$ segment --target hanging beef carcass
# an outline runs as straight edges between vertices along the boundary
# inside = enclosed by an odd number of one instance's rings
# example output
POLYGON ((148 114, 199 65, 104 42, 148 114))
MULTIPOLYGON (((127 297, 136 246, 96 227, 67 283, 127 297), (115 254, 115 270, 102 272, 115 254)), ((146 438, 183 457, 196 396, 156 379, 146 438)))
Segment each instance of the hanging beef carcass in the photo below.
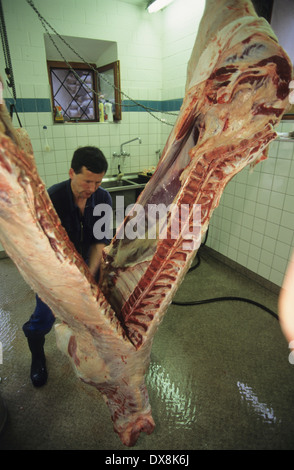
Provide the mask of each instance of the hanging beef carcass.
POLYGON ((144 376, 148 367, 153 337, 169 304, 196 254, 200 238, 207 229, 210 218, 228 181, 243 168, 264 158, 267 145, 277 136, 273 127, 279 122, 288 104, 288 86, 291 79, 292 68, 288 57, 279 45, 273 32, 265 20, 257 17, 251 3, 246 0, 208 0, 188 67, 185 97, 176 123, 172 130, 155 173, 140 196, 132 213, 127 217, 109 246, 105 251, 100 286, 96 284, 83 261, 75 251, 52 206, 43 183, 38 175, 32 154, 23 151, 16 134, 6 118, 5 104, 1 104, 0 167, 0 239, 6 251, 30 286, 50 307, 61 322, 56 328, 58 346, 69 356, 77 376, 101 392, 110 410, 115 430, 125 445, 133 446, 142 431, 152 433, 154 426, 144 376), (150 215, 148 210, 160 203, 171 209, 165 215, 165 221, 158 220, 152 238, 148 232, 150 215), (145 236, 134 238, 126 237, 127 229, 139 214, 145 236), (197 231, 194 207, 201 204, 201 235, 197 231), (185 228, 173 236, 172 223, 177 220, 185 228))

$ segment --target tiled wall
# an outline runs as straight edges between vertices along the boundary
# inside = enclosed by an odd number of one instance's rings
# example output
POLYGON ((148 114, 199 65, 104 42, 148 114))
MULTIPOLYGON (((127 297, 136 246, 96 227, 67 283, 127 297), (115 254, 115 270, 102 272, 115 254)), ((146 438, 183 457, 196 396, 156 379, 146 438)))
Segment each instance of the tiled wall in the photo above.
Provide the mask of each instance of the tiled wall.
MULTIPOLYGON (((275 141, 270 145, 268 159, 256 165, 253 171, 247 168, 233 178, 223 193, 219 207, 213 213, 210 224, 207 245, 236 262, 277 285, 281 286, 287 265, 294 246, 294 142, 287 142, 275 141)), ((278 126, 278 131, 283 132, 294 130, 294 121, 284 121, 278 126)))
POLYGON ((68 172, 72 155, 76 147, 87 145, 96 145, 104 152, 109 164, 108 174, 117 174, 119 163, 125 172, 136 172, 142 169, 151 167, 156 164, 156 150, 161 147, 159 122, 153 122, 146 113, 123 113, 123 121, 118 124, 89 124, 83 123, 78 125, 66 124, 53 126, 51 113, 24 113, 21 118, 23 125, 29 133, 33 147, 35 157, 40 175, 48 186, 68 178, 68 172), (136 136, 140 136, 142 140, 141 146, 137 141, 131 144, 126 148, 131 155, 120 159, 112 157, 113 152, 120 152, 120 144, 136 136), (50 150, 46 151, 47 142, 50 150), (42 128, 46 126, 46 131, 42 128), (153 138, 149 139, 151 134, 153 138))
MULTIPOLYGON (((204 6, 204 0, 176 0, 162 12, 150 15, 142 8, 117 0, 34 0, 35 4, 42 14, 62 35, 116 41, 121 68, 121 82, 123 91, 132 98, 158 109, 177 111, 183 98, 186 75, 186 68, 204 6)), ((25 0, 2 0, 16 84, 17 97, 25 100, 25 112, 19 113, 22 124, 27 130, 31 138, 39 172, 48 186, 67 177, 69 165, 73 151, 80 145, 98 145, 104 152, 110 164, 109 173, 116 173, 118 161, 112 157, 113 152, 118 152, 121 143, 137 136, 141 136, 142 144, 135 142, 128 147, 131 156, 120 162, 125 172, 135 172, 156 165, 158 158, 157 150, 162 150, 171 128, 144 111, 124 109, 121 123, 93 123, 53 125, 51 112, 47 108, 50 98, 43 35, 44 31, 35 13, 25 0), (31 112, 31 106, 37 98, 39 107, 31 112), (47 140, 51 151, 45 151, 47 140)), ((225 190, 219 206, 212 215, 207 245, 280 286, 293 245, 294 209, 294 187, 293 144, 275 142, 270 146, 269 159, 256 166, 252 174, 247 168, 232 180, 225 190)), ((172 124, 176 117, 155 111, 154 115, 172 124)), ((294 124, 288 121, 279 126, 282 131, 293 130, 294 124)), ((0 74, 4 76, 4 61, 0 53, 0 74)), ((12 95, 7 88, 3 97, 8 98, 12 95)), ((13 121, 18 126, 15 115, 13 121)))
MULTIPOLYGON (((16 85, 18 110, 22 125, 26 128, 31 138, 38 170, 47 186, 67 178, 69 165, 73 152, 80 145, 96 145, 101 148, 109 162, 109 174, 116 174, 120 165, 124 172, 135 172, 155 166, 158 161, 158 151, 162 150, 176 116, 162 116, 159 111, 152 111, 153 116, 142 109, 124 107, 121 123, 87 123, 57 125, 53 124, 50 109, 50 93, 46 63, 46 55, 44 43, 44 30, 36 14, 25 0, 2 0, 16 85), (134 142, 127 149, 131 156, 119 160, 113 157, 114 152, 119 153, 121 143, 140 135, 142 143, 134 142), (167 125, 155 118, 165 118, 167 125), (47 141, 51 150, 46 151, 47 141)), ((176 0, 171 6, 156 14, 150 15, 143 6, 137 6, 118 0, 84 0, 82 4, 78 1, 60 0, 35 0, 34 5, 57 32, 66 36, 116 41, 121 71, 122 100, 129 104, 128 97, 158 110, 165 109, 178 111, 183 97, 187 63, 196 35, 205 0, 176 0)), ((4 77, 4 61, 0 53, 0 73, 4 77)), ((7 87, 3 97, 11 99, 11 91, 7 87)), ((15 115, 12 122, 18 126, 15 115)))
MULTIPOLYGON (((96 145, 101 148, 109 162, 109 172, 117 174, 118 162, 125 172, 138 170, 154 166, 158 160, 156 152, 162 146, 160 129, 162 124, 144 112, 123 112, 123 120, 118 123, 88 123, 53 125, 51 112, 47 110, 50 105, 50 92, 48 80, 44 39, 44 30, 36 14, 25 0, 2 0, 16 85, 17 98, 20 105, 18 109, 21 122, 30 135, 39 172, 47 186, 68 177, 68 169, 73 152, 78 146, 89 145, 96 145), (143 144, 133 143, 127 149, 132 155, 119 162, 112 156, 113 152, 119 153, 120 144, 136 136, 140 136, 143 144), (47 141, 51 151, 45 151, 47 141), (23 105, 26 112, 22 113, 23 105)), ((136 100, 154 100, 161 103, 162 76, 161 43, 161 15, 149 15, 146 10, 117 0, 86 0, 82 2, 63 0, 35 0, 34 4, 47 21, 62 35, 117 41, 121 70, 121 81, 122 89, 127 95, 136 100)), ((7 87, 4 93, 5 98, 11 97, 11 92, 7 87)), ((1 75, 4 76, 4 61, 1 56, 1 75)), ((17 119, 14 115, 13 124, 18 127, 17 119)))

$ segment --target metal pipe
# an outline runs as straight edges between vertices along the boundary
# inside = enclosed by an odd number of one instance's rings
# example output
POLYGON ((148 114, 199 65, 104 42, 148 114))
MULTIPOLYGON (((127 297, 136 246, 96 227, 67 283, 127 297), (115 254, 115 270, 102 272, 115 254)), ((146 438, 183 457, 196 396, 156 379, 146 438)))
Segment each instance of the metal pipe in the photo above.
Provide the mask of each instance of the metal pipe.
POLYGON ((123 153, 123 146, 129 143, 133 142, 137 140, 139 140, 140 145, 142 141, 140 137, 137 137, 121 144, 120 149, 120 155, 128 155, 125 153, 123 153))
POLYGON ((293 138, 279 137, 277 138, 273 141, 286 142, 290 142, 294 143, 294 139, 293 138))
POLYGON ((290 131, 292 132, 277 132, 277 138, 274 140, 279 141, 294 142, 294 131, 290 131))

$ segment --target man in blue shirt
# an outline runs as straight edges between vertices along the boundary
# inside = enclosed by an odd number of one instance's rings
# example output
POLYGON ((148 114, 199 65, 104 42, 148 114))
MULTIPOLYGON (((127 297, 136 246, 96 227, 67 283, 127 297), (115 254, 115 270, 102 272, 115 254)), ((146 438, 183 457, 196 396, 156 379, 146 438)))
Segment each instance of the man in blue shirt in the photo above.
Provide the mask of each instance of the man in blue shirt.
MULTIPOLYGON (((112 207, 112 202, 110 194, 100 186, 108 167, 107 160, 101 151, 95 147, 81 147, 74 152, 69 173, 70 179, 54 185, 49 188, 48 192, 54 207, 70 239, 87 264, 94 277, 98 280, 99 274, 99 268, 103 249, 110 241, 104 236, 107 230, 105 226, 105 232, 101 231, 100 238, 95 237, 93 231, 94 224, 100 218, 93 215, 94 207, 98 204, 107 204, 112 207)), ((28 322, 23 325, 23 330, 27 338, 29 347, 32 354, 31 379, 34 386, 39 387, 45 384, 47 380, 47 371, 44 350, 45 336, 52 328, 55 318, 51 309, 36 295, 36 307, 28 322)))

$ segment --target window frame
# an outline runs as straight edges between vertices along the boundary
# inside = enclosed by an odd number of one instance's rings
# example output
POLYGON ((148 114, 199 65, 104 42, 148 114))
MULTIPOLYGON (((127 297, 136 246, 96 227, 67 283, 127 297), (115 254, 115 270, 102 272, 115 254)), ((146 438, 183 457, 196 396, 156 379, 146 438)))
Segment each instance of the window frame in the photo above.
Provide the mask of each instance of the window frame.
POLYGON ((52 69, 57 69, 70 70, 70 66, 75 70, 84 70, 91 73, 93 78, 93 85, 94 95, 93 99, 95 119, 90 119, 70 118, 69 122, 79 123, 100 122, 99 117, 99 104, 98 95, 101 87, 100 82, 104 79, 100 80, 99 74, 112 69, 114 74, 114 83, 115 87, 114 91, 115 107, 115 111, 113 115, 114 120, 117 121, 121 120, 121 104, 120 81, 120 64, 118 60, 100 67, 98 67, 94 64, 88 64, 77 62, 68 62, 47 60, 47 66, 53 111, 53 117, 54 123, 59 123, 64 121, 56 119, 55 104, 52 79, 52 69), (97 77, 95 71, 98 71, 97 77))
POLYGON ((97 81, 95 78, 95 73, 91 67, 95 67, 95 64, 90 64, 91 66, 90 68, 87 64, 75 62, 69 62, 67 63, 62 61, 51 61, 47 60, 47 66, 49 78, 50 87, 52 104, 53 110, 53 118, 55 123, 63 122, 56 119, 55 112, 55 105, 53 87, 52 78, 51 69, 70 70, 70 66, 75 70, 84 70, 91 73, 93 78, 93 90, 95 91, 93 99, 94 109, 94 113, 95 119, 86 119, 72 118, 67 122, 81 122, 85 123, 90 122, 99 122, 98 113, 97 87, 97 81))
MULTIPOLYGON (((119 60, 117 60, 113 62, 97 68, 98 73, 102 73, 109 70, 113 69, 114 77, 114 83, 115 87, 114 91, 115 107, 115 112, 113 116, 114 120, 118 121, 122 119, 121 108, 121 94, 120 89, 121 91, 120 82, 120 64, 119 60)), ((101 84, 100 86, 101 80, 98 74, 98 87, 99 91, 101 88, 101 84)))

